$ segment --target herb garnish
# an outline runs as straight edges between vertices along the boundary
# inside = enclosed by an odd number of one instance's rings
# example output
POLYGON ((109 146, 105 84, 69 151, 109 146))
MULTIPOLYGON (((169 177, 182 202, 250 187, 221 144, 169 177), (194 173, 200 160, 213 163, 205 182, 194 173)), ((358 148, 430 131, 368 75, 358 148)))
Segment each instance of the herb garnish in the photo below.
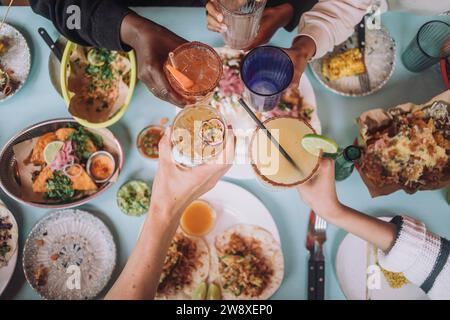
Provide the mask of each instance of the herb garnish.
POLYGON ((53 178, 46 181, 48 190, 46 193, 46 198, 54 200, 65 201, 71 200, 75 194, 75 190, 73 189, 73 185, 71 179, 66 175, 62 172, 58 170, 53 172, 53 178))
POLYGON ((74 142, 75 152, 76 156, 81 159, 88 159, 93 152, 94 151, 89 149, 89 140, 93 143, 95 147, 99 149, 103 148, 103 141, 102 137, 87 130, 83 127, 79 127, 76 132, 73 133, 67 138, 73 142, 74 142))

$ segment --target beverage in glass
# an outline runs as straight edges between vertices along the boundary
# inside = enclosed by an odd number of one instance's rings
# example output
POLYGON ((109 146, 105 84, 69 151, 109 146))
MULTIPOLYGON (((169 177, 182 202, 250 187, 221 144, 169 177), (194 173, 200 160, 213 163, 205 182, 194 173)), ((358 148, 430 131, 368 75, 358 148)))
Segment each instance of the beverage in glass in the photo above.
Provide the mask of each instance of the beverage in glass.
POLYGON ((284 188, 294 187, 303 183, 309 180, 317 170, 319 166, 319 157, 309 153, 302 147, 301 142, 302 138, 307 134, 315 133, 315 131, 309 124, 302 120, 294 117, 282 116, 284 117, 276 117, 267 120, 263 123, 284 150, 285 150, 299 168, 295 168, 279 151, 267 136, 263 130, 259 128, 255 130, 250 145, 250 151, 252 166, 257 177, 263 182, 273 187, 284 188))
POLYGON ((212 159, 217 158, 221 155, 225 146, 227 133, 226 130, 226 122, 218 110, 206 105, 201 105, 197 106, 190 106, 185 108, 178 114, 174 120, 171 139, 173 147, 172 152, 175 161, 189 167, 200 165, 212 159))
POLYGON ((252 43, 256 36, 259 28, 260 20, 266 4, 266 0, 218 0, 219 10, 221 11, 224 18, 223 22, 227 27, 227 31, 223 33, 225 44, 233 49, 243 49, 247 47, 252 43))
POLYGON ((207 45, 199 42, 189 42, 178 47, 173 51, 171 57, 168 57, 164 69, 168 80, 171 85, 177 92, 188 100, 198 103, 205 101, 209 101, 222 76, 223 68, 221 59, 214 49, 207 45), (168 69, 176 69, 176 72, 180 72, 182 76, 191 81, 190 85, 186 87, 185 83, 180 82, 168 69))
POLYGON ((250 51, 243 59, 241 67, 241 75, 245 88, 244 96, 253 108, 259 111, 270 111, 278 105, 282 94, 292 81, 294 73, 294 66, 289 56, 281 48, 270 46, 261 46, 250 51))

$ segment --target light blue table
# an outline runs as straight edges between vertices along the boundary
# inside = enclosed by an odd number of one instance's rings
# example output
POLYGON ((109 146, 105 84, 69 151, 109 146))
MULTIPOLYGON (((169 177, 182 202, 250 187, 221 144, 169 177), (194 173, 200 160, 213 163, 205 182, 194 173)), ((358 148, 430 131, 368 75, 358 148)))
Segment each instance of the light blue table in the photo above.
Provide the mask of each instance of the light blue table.
MULTIPOLYGON (((115 196, 118 186, 127 180, 136 177, 151 181, 156 169, 156 164, 142 159, 133 143, 140 129, 151 123, 158 123, 161 117, 174 117, 174 107, 153 97, 143 85, 139 84, 130 108, 123 119, 111 128, 125 146, 126 164, 117 184, 103 196, 82 208, 96 213, 111 229, 117 244, 118 252, 118 264, 112 281, 117 277, 133 247, 143 218, 127 217, 120 212, 115 203, 115 196)), ((55 38, 57 34, 50 22, 36 15, 28 8, 13 8, 8 22, 22 30, 30 44, 33 56, 33 64, 30 79, 20 93, 12 99, 0 105, 0 147, 12 136, 29 125, 49 119, 68 116, 63 100, 52 87, 48 73, 48 62, 49 50, 38 35, 37 28, 43 25, 55 38)), ((397 67, 392 78, 382 91, 366 98, 346 98, 333 94, 320 85, 308 70, 308 75, 314 86, 324 133, 334 138, 342 145, 351 143, 358 132, 353 120, 362 112, 375 107, 388 107, 409 101, 421 103, 445 90, 438 71, 431 69, 421 74, 413 74, 405 70, 397 56, 397 67)), ((271 192, 252 181, 233 181, 256 195, 267 207, 272 214, 280 232, 286 268, 284 282, 273 298, 277 299, 305 299, 307 280, 306 268, 308 255, 304 247, 309 209, 299 200, 295 191, 271 192)), ((445 191, 422 192, 410 197, 402 192, 372 200, 359 175, 355 174, 346 181, 338 184, 338 192, 343 203, 376 216, 405 213, 425 221, 430 229, 446 237, 450 237, 450 208, 445 199, 445 191)), ((204 9, 176 9, 144 8, 139 12, 190 40, 198 40, 217 47, 223 44, 221 37, 206 30, 204 9)), ((390 30, 398 45, 398 49, 401 53, 422 23, 432 18, 389 13, 383 16, 383 24, 390 30)), ((326 247, 326 299, 344 299, 336 278, 334 262, 338 246, 345 233, 330 225, 326 247)), ((23 206, 10 199, 4 194, 0 194, 1 198, 11 210, 18 221, 20 230, 20 252, 31 227, 50 211, 23 206)), ((1 298, 5 299, 35 299, 39 298, 28 285, 22 273, 21 253, 12 281, 1 298)), ((288 46, 294 35, 280 30, 274 38, 273 45, 288 46)), ((0 16, 5 12, 3 7, 0 16)))

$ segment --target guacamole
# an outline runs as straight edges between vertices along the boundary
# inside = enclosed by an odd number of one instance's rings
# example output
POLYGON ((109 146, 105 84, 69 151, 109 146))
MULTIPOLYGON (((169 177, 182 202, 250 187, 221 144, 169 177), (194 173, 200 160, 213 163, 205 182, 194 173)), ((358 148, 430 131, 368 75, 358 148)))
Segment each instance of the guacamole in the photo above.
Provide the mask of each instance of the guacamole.
POLYGON ((133 180, 128 182, 121 186, 117 194, 117 203, 122 212, 128 215, 133 216, 140 216, 144 214, 149 210, 151 193, 150 188, 145 182, 137 180, 133 180))

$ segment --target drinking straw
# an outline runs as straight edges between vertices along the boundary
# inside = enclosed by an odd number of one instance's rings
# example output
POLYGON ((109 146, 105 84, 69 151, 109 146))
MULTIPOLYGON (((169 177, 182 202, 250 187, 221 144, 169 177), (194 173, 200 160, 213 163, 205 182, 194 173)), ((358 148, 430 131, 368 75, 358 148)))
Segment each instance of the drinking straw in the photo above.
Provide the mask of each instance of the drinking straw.
POLYGON ((9 4, 6 12, 4 16, 0 25, 0 30, 1 30, 9 14, 10 10, 11 7, 14 1, 15 0, 11 0, 9 4))

